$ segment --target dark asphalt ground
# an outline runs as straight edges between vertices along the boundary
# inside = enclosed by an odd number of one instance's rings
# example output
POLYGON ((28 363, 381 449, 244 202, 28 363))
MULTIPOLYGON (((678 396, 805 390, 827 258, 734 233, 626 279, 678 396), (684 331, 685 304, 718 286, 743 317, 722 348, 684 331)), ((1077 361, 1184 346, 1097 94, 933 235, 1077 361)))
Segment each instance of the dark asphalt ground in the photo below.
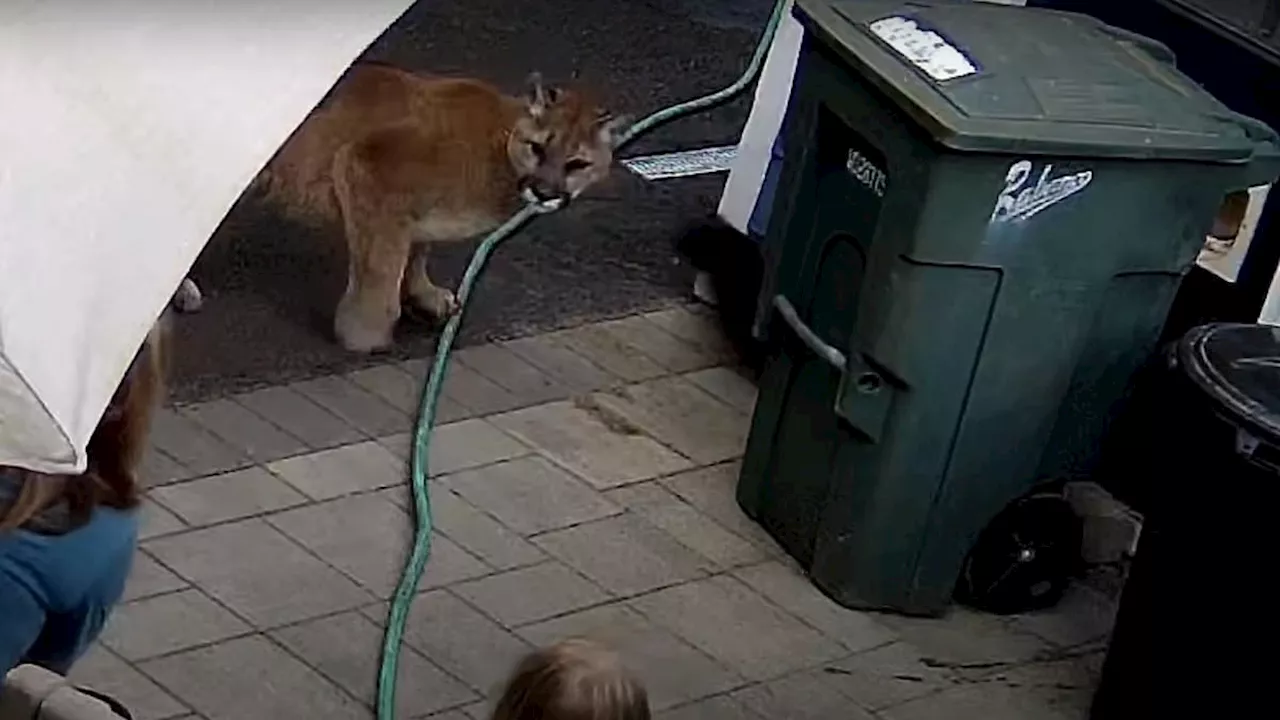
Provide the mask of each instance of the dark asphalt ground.
MULTIPOLYGON (((741 74, 774 0, 554 0, 520 3, 503 0, 420 0, 372 47, 366 56, 410 68, 483 77, 516 91, 532 69, 559 80, 576 74, 617 110, 638 115, 724 86, 741 74)), ((671 242, 682 227, 714 211, 724 177, 713 176, 648 184, 619 168, 611 180, 556 216, 543 218, 501 247, 490 262, 464 325, 462 344, 526 334, 659 307, 687 295, 692 271, 676 261, 671 242)), ((173 387, 175 399, 188 400, 354 368, 386 358, 349 355, 331 340, 331 313, 345 281, 345 256, 340 235, 296 226, 254 200, 246 199, 228 216, 192 272, 207 296, 200 314, 177 316, 173 387)), ((748 99, 705 115, 682 121, 630 146, 628 154, 733 143, 746 117, 748 99)), ((431 354, 436 336, 429 326, 403 321, 394 356, 415 357, 431 354)), ((433 275, 438 282, 457 283, 474 243, 435 251, 433 275)))

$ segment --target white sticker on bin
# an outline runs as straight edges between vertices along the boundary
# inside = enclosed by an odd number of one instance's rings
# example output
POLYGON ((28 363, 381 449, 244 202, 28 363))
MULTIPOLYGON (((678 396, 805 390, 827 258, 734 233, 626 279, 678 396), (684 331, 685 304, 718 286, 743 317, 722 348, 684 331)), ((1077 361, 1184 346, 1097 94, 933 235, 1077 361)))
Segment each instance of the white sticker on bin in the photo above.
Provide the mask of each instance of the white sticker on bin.
POLYGON ((892 15, 869 24, 870 31, 936 81, 946 81, 975 74, 979 71, 972 60, 938 33, 921 27, 915 19, 892 15))

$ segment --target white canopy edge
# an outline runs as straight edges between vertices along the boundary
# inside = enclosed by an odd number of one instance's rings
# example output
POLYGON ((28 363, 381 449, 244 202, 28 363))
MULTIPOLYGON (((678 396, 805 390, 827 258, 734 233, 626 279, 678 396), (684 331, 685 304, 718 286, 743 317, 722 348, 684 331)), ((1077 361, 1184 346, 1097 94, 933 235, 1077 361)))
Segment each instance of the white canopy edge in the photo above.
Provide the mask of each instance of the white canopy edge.
POLYGON ((86 444, 135 351, 229 208, 282 142, 320 100, 350 63, 411 4, 411 0, 269 0, 265 2, 162 2, 152 0, 5 0, 0 3, 0 463, 45 472, 83 471, 86 444))

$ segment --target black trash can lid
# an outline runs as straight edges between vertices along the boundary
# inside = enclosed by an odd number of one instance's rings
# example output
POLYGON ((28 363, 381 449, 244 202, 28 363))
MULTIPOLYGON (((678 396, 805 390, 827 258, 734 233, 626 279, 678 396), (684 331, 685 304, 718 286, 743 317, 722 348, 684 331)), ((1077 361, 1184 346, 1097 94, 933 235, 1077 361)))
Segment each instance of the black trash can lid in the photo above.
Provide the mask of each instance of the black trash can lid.
POLYGON ((1180 364, 1187 376, 1225 410, 1234 419, 1262 436, 1257 439, 1273 444, 1280 442, 1280 327, 1252 324, 1212 324, 1193 329, 1179 342, 1178 353, 1180 364))

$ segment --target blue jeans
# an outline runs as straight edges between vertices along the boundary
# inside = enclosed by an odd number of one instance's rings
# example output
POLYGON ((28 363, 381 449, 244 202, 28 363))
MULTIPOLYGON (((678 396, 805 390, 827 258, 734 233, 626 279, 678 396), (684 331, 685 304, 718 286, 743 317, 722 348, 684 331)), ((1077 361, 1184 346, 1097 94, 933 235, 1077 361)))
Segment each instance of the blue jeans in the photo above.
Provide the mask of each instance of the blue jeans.
POLYGON ((19 664, 32 663, 64 675, 99 635, 110 612, 123 593, 137 540, 138 520, 136 511, 123 512, 99 507, 89 523, 69 533, 57 536, 40 535, 20 530, 0 534, 0 676, 19 664))

